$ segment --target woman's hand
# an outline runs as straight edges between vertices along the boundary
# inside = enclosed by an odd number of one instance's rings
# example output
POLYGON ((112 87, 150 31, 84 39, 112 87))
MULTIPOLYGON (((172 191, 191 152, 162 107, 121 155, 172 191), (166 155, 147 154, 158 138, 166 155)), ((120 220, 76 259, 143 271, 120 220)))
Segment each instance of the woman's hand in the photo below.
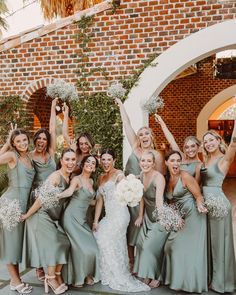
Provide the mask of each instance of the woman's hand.
POLYGON ((160 126, 163 122, 164 124, 164 122, 161 117, 160 115, 156 114, 154 116, 156 122, 160 124, 160 126))
POLYGON ((208 211, 206 207, 205 207, 203 202, 201 201, 197 201, 197 209, 199 213, 205 213, 205 215, 208 211))
POLYGON ((98 223, 96 222, 94 222, 92 226, 92 231, 96 232, 98 228, 98 223))
POLYGON ((28 218, 28 215, 26 214, 22 214, 20 218, 20 221, 23 222, 28 218))
POLYGON ((68 116, 69 111, 69 107, 67 105, 65 101, 63 104, 62 111, 64 115, 67 114, 68 116))
POLYGON ((142 225, 143 221, 143 218, 144 217, 140 216, 135 220, 134 224, 136 227, 140 227, 142 225))
POLYGON ((123 105, 122 101, 118 98, 115 98, 114 100, 115 102, 119 107, 123 105))
POLYGON ((75 152, 77 148, 77 146, 75 138, 71 138, 73 139, 70 139, 69 145, 71 149, 73 149, 75 152))

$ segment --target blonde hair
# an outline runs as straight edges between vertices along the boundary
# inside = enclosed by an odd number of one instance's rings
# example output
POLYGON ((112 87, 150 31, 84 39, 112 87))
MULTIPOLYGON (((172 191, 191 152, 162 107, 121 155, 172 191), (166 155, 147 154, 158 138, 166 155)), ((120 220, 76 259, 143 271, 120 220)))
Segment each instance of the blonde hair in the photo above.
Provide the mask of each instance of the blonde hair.
POLYGON ((154 164, 156 159, 154 153, 151 151, 145 151, 145 153, 144 151, 139 159, 140 162, 142 158, 144 155, 151 155, 152 157, 153 162, 154 164))
POLYGON ((137 135, 138 147, 141 147, 141 143, 139 137, 139 135, 140 131, 144 129, 149 131, 150 132, 151 140, 151 148, 153 149, 157 149, 156 143, 155 140, 154 134, 151 128, 147 127, 148 126, 144 126, 142 127, 137 131, 137 135))
POLYGON ((214 130, 208 130, 203 136, 203 145, 204 155, 208 158, 209 156, 207 151, 204 146, 204 137, 209 134, 216 138, 218 140, 220 140, 219 149, 221 153, 225 154, 228 146, 227 145, 221 136, 214 130))
POLYGON ((193 141, 199 148, 201 145, 201 141, 195 136, 189 136, 187 137, 186 137, 184 141, 183 148, 185 148, 185 144, 186 145, 188 141, 193 141))

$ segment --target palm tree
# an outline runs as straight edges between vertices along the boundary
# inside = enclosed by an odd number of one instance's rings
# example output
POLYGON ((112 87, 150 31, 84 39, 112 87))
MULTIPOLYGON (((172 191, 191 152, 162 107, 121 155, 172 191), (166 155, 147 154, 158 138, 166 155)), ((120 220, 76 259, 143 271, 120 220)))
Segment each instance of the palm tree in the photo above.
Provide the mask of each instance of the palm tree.
POLYGON ((80 11, 87 8, 91 7, 99 3, 104 1, 102 0, 40 0, 40 3, 43 14, 45 18, 49 20, 52 19, 57 16, 64 17, 71 15, 73 15, 76 11, 80 11))
POLYGON ((2 28, 6 29, 7 27, 7 23, 3 16, 2 15, 8 12, 8 9, 6 4, 6 0, 0 0, 0 36, 1 34, 1 28, 2 28))

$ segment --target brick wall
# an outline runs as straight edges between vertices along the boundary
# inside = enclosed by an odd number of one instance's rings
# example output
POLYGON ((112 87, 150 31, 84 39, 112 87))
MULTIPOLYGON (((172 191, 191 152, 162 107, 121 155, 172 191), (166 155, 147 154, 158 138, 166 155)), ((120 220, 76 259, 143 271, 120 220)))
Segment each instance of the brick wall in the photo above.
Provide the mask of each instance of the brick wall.
MULTIPOLYGON (((92 29, 94 35, 90 44, 91 53, 89 60, 90 68, 101 67, 105 69, 110 80, 129 75, 153 52, 163 52, 169 47, 185 37, 201 29, 226 20, 236 18, 236 1, 195 0, 121 0, 121 5, 114 15, 109 9, 97 14, 92 29)), ((43 31, 40 27, 38 37, 31 40, 27 34, 22 38, 30 41, 19 43, 17 38, 10 40, 13 47, 7 50, 0 49, 0 95, 21 95, 33 81, 46 77, 61 78, 74 83, 77 79, 76 70, 81 66, 77 64, 76 53, 81 53, 78 44, 74 37, 77 31, 76 24, 71 24, 46 34, 48 26, 43 31)), ((166 109, 163 114, 172 129, 176 132, 177 136, 181 136, 180 140, 188 134, 195 134, 195 120, 193 120, 202 107, 212 96, 216 92, 232 82, 219 82, 218 89, 206 82, 199 74, 170 83, 162 93, 166 101, 166 109), (196 106, 195 110, 184 109, 185 103, 191 98, 196 106), (182 111, 178 122, 170 122, 172 117, 182 111), (188 132, 180 129, 188 123, 189 127, 188 132), (212 93, 206 94, 206 88, 210 88, 212 93), (183 113, 189 119, 189 123, 183 117, 183 113), (201 102, 195 100, 197 94, 201 102)), ((88 78, 92 91, 105 91, 108 83, 101 74, 97 73, 88 78)), ((38 94, 34 94, 29 101, 31 105, 27 107, 32 118, 36 109, 32 107, 37 100, 38 94)), ((41 125, 45 125, 42 120, 41 125)))

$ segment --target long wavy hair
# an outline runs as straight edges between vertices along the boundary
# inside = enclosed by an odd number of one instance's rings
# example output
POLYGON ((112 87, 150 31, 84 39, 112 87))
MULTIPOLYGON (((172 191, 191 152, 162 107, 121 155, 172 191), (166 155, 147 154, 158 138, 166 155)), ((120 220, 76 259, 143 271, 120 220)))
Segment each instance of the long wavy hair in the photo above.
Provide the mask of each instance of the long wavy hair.
POLYGON ((92 150, 95 144, 93 137, 87 132, 84 132, 79 134, 77 139, 76 141, 77 151, 80 156, 82 153, 81 149, 80 151, 79 143, 80 137, 81 139, 83 137, 87 139, 90 149, 90 151, 92 150))
POLYGON ((47 139, 47 145, 46 150, 48 153, 51 141, 50 134, 48 130, 44 128, 40 128, 39 131, 38 129, 34 135, 33 140, 35 146, 36 142, 38 139, 41 133, 42 134, 43 132, 43 135, 44 133, 47 139))
POLYGON ((30 140, 28 133, 24 130, 19 128, 14 130, 13 130, 10 137, 10 143, 11 147, 17 151, 18 153, 18 151, 14 145, 14 141, 17 136, 22 134, 26 135, 29 144, 30 140))
POLYGON ((219 148, 220 152, 224 154, 225 154, 228 146, 227 145, 221 136, 214 130, 208 130, 203 136, 203 141, 202 139, 203 145, 204 156, 207 160, 209 158, 209 154, 205 148, 204 143, 204 137, 209 134, 213 136, 218 140, 220 141, 219 148))
POLYGON ((139 135, 140 131, 144 129, 149 131, 150 132, 151 140, 151 148, 153 149, 157 149, 157 146, 155 141, 155 137, 153 132, 152 129, 146 126, 141 127, 137 132, 137 135, 138 147, 141 147, 141 143, 139 137, 139 135))
MULTIPOLYGON (((180 152, 175 150, 170 150, 165 156, 165 161, 169 161, 168 160, 170 157, 171 156, 174 154, 180 155, 179 156, 182 162, 182 156, 180 152)), ((166 170, 165 180, 166 178, 165 194, 167 191, 167 190, 170 178, 170 173, 168 167, 166 170)))

